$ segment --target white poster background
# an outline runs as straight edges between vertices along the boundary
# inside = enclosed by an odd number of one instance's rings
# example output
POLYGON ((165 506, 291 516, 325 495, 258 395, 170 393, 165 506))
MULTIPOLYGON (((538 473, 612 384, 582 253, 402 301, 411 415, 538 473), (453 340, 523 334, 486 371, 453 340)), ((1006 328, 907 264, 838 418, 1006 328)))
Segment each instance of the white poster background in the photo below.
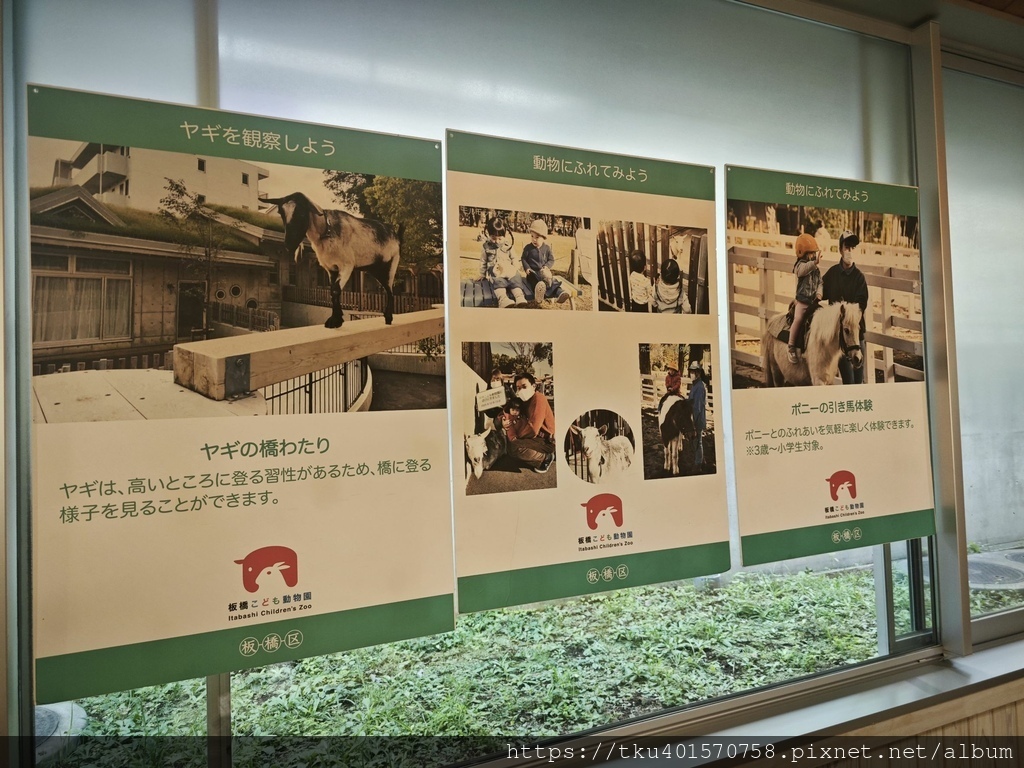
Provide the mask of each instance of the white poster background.
POLYGON ((737 441, 736 452, 737 495, 741 537, 839 522, 846 523, 933 508, 925 384, 921 382, 739 390, 732 392, 737 441), (835 472, 846 470, 856 477, 856 499, 843 489, 833 501, 828 480, 835 472), (855 411, 832 411, 829 403, 854 403, 855 411), (820 450, 793 450, 794 444, 819 443, 820 450), (806 406, 807 413, 793 414, 795 404, 806 406), (853 510, 833 509, 855 503, 864 507, 853 510), (856 404, 870 402, 870 410, 856 410, 856 404), (811 435, 792 434, 792 430, 813 430, 811 435), (869 428, 869 424, 881 422, 884 428, 869 428), (855 424, 859 431, 841 431, 855 424), (767 446, 767 453, 759 453, 759 446, 767 446))
MULTIPOLYGON (((455 518, 457 575, 461 577, 590 559, 607 555, 608 551, 579 552, 578 537, 590 535, 583 505, 598 493, 614 493, 623 500, 624 529, 634 531, 633 546, 615 554, 634 554, 729 540, 720 420, 716 427, 716 475, 644 480, 639 355, 640 343, 711 345, 710 360, 718 360, 715 254, 714 201, 607 190, 448 171, 446 178, 449 290, 455 292, 450 303, 449 333, 452 391, 453 454, 456 458, 455 518), (647 224, 705 228, 708 234, 710 315, 667 315, 598 311, 597 274, 593 281, 593 311, 551 311, 529 308, 508 309, 461 307, 457 293, 463 256, 480 257, 479 248, 471 254, 460 251, 458 206, 467 206, 588 217, 595 232, 601 221, 633 221, 647 224), (552 342, 553 362, 557 488, 467 496, 464 491, 463 438, 472 431, 474 383, 460 357, 462 342, 501 342, 506 341, 552 342), (580 479, 565 462, 563 443, 566 431, 577 416, 594 409, 607 409, 624 417, 633 432, 635 447, 632 464, 623 478, 596 485, 580 479)), ((513 254, 516 264, 529 237, 517 232, 513 254)), ((720 399, 724 379, 713 370, 715 396, 720 399)))
POLYGON ((315 415, 36 425, 34 450, 35 652, 39 658, 243 626, 453 593, 454 588, 445 410, 425 410, 315 415), (299 583, 285 593, 311 593, 311 610, 229 623, 229 605, 255 597, 243 588, 239 561, 255 549, 272 545, 287 546, 298 553, 299 583), (126 501, 180 499, 270 490, 276 503, 219 508, 207 503, 201 510, 85 520, 84 504, 121 506, 126 501), (312 469, 347 464, 354 470, 363 463, 374 473, 358 476, 171 491, 159 485, 201 484, 203 475, 290 467, 312 469), (295 442, 329 440, 327 453, 253 458, 215 456, 209 461, 201 446, 274 440, 295 442), (115 495, 67 496, 61 486, 114 481, 115 495), (416 461, 418 471, 381 475, 379 463, 416 461), (154 492, 128 494, 129 479, 143 478, 158 487, 154 492), (78 507, 78 522, 62 522, 63 508, 78 507))

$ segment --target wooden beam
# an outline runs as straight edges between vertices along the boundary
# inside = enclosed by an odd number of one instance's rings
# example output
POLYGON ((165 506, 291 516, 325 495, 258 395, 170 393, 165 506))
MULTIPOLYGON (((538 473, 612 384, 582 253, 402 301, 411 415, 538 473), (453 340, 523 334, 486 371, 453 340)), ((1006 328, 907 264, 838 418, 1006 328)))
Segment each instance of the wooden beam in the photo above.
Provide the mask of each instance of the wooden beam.
POLYGON ((176 383, 216 400, 255 390, 428 337, 444 333, 444 309, 436 309, 395 315, 393 325, 386 325, 382 317, 346 321, 340 329, 312 326, 181 344, 174 346, 174 379, 176 383), (237 372, 246 369, 245 386, 240 389, 231 382, 240 380, 237 372))

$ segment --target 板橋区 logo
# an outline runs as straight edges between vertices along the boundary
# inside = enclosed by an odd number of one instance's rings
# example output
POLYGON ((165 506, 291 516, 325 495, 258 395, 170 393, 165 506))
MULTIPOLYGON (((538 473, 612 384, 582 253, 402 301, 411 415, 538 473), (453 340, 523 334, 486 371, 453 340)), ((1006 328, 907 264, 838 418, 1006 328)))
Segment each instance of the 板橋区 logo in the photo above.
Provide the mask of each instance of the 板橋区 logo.
POLYGON ((241 560, 233 561, 242 566, 242 581, 246 592, 255 593, 262 589, 275 588, 282 586, 295 587, 298 583, 298 567, 297 556, 294 550, 283 546, 267 546, 252 551, 241 560))
POLYGON ((856 499, 857 495, 856 479, 853 473, 847 470, 839 470, 826 479, 829 485, 831 499, 834 501, 839 501, 839 494, 843 491, 848 494, 850 499, 856 499))
POLYGON ((586 515, 588 527, 592 530, 596 530, 599 526, 600 522, 609 518, 613 521, 616 527, 623 527, 623 507, 621 499, 616 495, 608 493, 602 493, 593 497, 587 502, 580 505, 586 508, 586 515))

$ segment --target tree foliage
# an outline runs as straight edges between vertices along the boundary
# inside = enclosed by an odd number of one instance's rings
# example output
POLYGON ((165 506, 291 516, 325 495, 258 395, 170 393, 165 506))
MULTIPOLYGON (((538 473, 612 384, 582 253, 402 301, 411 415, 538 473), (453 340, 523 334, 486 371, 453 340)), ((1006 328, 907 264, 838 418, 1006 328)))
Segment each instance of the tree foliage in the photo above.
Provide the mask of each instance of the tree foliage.
POLYGON ((179 245, 184 252, 199 259, 204 267, 218 255, 230 238, 231 230, 213 219, 210 211, 205 208, 203 198, 198 194, 190 192, 183 180, 165 177, 166 181, 165 188, 167 194, 160 200, 158 210, 162 218, 170 223, 180 234, 179 245))
POLYGON ((158 211, 161 217, 168 222, 179 235, 177 242, 180 251, 187 256, 186 270, 199 279, 205 280, 205 291, 203 296, 204 312, 204 328, 207 324, 215 261, 231 237, 231 229, 217 222, 205 207, 203 199, 199 194, 190 192, 183 180, 165 177, 166 194, 159 202, 158 211))
POLYGON ((424 272, 441 263, 443 245, 441 184, 433 182, 339 171, 324 171, 324 184, 338 202, 349 210, 362 216, 383 222, 395 229, 403 228, 401 264, 418 272, 424 272))
POLYGON ((341 171, 324 170, 324 186, 331 192, 335 199, 349 211, 364 216, 370 216, 365 195, 367 188, 374 183, 375 177, 371 175, 341 171))
POLYGON ((511 355, 502 353, 494 354, 491 365, 505 374, 511 374, 523 372, 535 374, 534 362, 546 361, 548 365, 553 365, 553 345, 549 342, 505 342, 505 345, 513 351, 511 355))

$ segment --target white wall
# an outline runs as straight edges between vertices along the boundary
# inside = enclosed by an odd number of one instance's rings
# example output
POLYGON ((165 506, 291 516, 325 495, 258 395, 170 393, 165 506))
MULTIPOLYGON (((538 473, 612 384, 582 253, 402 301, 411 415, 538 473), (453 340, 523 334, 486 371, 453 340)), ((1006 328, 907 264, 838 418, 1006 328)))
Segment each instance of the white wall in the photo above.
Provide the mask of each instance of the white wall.
POLYGON ((221 94, 223 108, 440 139, 447 128, 705 164, 743 164, 894 183, 911 182, 909 82, 905 48, 723 0, 571 0, 511 4, 494 0, 348 0, 294 0, 284 12, 277 0, 220 0, 221 94))
POLYGON ((954 304, 968 541, 986 545, 1024 540, 1024 339, 1021 333, 1024 287, 1024 89, 966 74, 944 71, 944 87, 954 304))
POLYGON ((27 82, 180 103, 196 103, 197 81, 194 4, 189 0, 153 3, 134 0, 15 0, 15 15, 27 82))

